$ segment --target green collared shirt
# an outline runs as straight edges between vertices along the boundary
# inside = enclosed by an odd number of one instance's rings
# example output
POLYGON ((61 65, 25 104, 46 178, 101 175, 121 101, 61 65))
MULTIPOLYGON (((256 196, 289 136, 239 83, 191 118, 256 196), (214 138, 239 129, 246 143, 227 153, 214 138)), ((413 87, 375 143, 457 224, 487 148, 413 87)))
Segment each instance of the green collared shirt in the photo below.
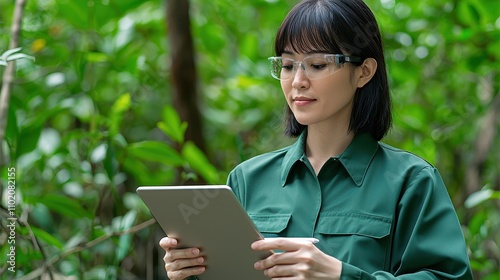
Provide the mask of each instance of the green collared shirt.
POLYGON ((316 244, 319 249, 343 262, 341 279, 472 279, 464 238, 455 211, 443 182, 436 168, 417 156, 376 141, 368 134, 359 134, 339 157, 330 158, 324 165, 317 176, 305 154, 305 142, 307 135, 305 131, 292 146, 255 157, 240 164, 229 174, 228 183, 253 221, 265 237, 315 237, 321 241, 316 244))

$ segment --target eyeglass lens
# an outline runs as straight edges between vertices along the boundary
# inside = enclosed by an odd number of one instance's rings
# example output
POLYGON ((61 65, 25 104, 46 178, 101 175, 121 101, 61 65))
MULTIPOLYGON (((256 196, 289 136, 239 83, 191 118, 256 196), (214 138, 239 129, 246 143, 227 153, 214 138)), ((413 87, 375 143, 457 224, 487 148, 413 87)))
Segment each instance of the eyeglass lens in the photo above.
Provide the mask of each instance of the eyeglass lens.
POLYGON ((305 58, 301 61, 296 61, 290 58, 274 57, 270 58, 271 68, 271 75, 275 78, 281 80, 288 80, 294 78, 299 66, 303 71, 307 78, 313 80, 322 78, 332 74, 341 69, 343 64, 339 63, 336 56, 316 55, 318 56, 310 56, 305 58))

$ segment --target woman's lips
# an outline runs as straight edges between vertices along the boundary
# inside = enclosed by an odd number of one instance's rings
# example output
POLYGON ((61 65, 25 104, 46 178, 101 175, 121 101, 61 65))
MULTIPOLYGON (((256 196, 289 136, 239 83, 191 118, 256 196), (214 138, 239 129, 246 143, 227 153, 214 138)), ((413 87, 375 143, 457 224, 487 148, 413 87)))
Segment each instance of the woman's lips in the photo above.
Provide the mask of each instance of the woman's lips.
POLYGON ((295 97, 293 100, 295 105, 298 106, 303 106, 308 105, 315 101, 316 101, 316 99, 305 97, 295 97))

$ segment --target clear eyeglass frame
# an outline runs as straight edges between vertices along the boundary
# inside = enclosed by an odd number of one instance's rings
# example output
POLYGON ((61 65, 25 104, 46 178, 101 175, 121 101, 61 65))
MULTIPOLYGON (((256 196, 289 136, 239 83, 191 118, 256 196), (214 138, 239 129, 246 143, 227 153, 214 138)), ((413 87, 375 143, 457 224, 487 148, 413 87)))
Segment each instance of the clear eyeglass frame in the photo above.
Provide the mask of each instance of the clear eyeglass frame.
POLYGON ((314 54, 304 58, 302 61, 296 61, 290 58, 284 58, 280 56, 273 57, 269 57, 271 76, 277 80, 286 81, 294 78, 300 66, 304 72, 305 76, 310 80, 315 80, 323 78, 333 74, 342 68, 345 63, 348 62, 361 63, 363 59, 356 56, 347 56, 343 54, 314 54))

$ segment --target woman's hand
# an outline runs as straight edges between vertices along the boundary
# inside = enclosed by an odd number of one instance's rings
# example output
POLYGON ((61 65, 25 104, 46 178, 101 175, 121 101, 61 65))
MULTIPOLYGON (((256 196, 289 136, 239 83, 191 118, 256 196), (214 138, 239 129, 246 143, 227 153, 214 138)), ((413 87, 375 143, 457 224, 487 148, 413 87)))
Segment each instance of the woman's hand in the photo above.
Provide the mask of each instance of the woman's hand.
POLYGON ((203 266, 204 260, 203 256, 201 256, 199 248, 175 249, 177 245, 177 240, 169 237, 165 237, 160 240, 159 244, 166 252, 164 259, 165 265, 165 269, 167 273, 168 278, 172 280, 181 280, 185 279, 190 276, 202 274, 205 270, 205 267, 203 266))
POLYGON ((318 249, 313 243, 306 241, 288 240, 285 238, 278 238, 271 240, 262 240, 254 242, 251 246, 253 250, 280 250, 284 253, 275 253, 263 260, 256 262, 254 266, 257 270, 262 270, 266 276, 272 279, 306 279, 310 280, 319 279, 331 279, 336 280, 340 279, 342 264, 339 260, 327 255, 318 249))

